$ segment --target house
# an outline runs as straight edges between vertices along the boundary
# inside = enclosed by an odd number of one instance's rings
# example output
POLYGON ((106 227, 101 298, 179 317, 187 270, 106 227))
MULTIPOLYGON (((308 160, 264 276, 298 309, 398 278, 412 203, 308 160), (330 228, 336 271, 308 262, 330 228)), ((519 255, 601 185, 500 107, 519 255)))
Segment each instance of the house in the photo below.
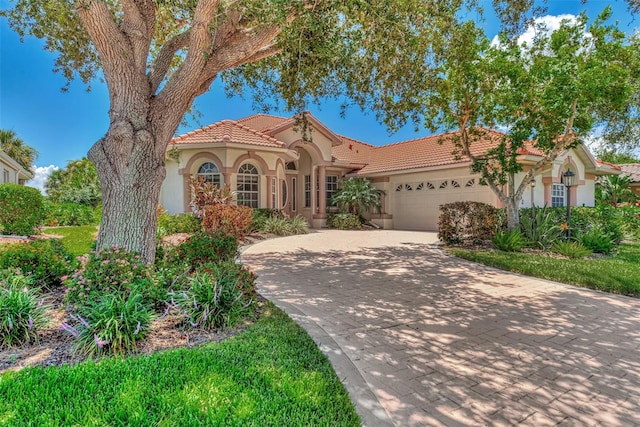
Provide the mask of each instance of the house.
POLYGON ((21 165, 8 155, 4 151, 0 150, 0 183, 13 183, 22 185, 28 180, 33 178, 33 174, 29 171, 24 169, 21 165))
POLYGON ((631 179, 631 183, 630 187, 634 193, 638 196, 640 196, 640 163, 634 163, 632 164, 622 164, 618 165, 621 171, 621 175, 629 175, 631 179))
MULTIPOLYGON (((174 138, 169 145, 166 164, 167 174, 161 193, 161 205, 171 213, 188 212, 191 198, 190 179, 200 175, 207 181, 222 185, 227 184, 237 193, 238 203, 252 207, 283 209, 288 215, 303 215, 314 228, 325 225, 332 195, 338 190, 340 179, 350 175, 369 178, 382 192, 382 213, 370 215, 372 221, 387 229, 437 230, 439 206, 445 203, 468 200, 500 205, 498 198, 489 187, 481 184, 477 175, 470 172, 470 160, 452 155, 452 144, 439 143, 442 136, 430 136, 382 146, 377 146, 335 133, 312 115, 306 115, 310 138, 304 138, 299 119, 257 114, 238 120, 224 120, 174 138)), ((597 162, 585 146, 581 145, 574 149, 565 151, 549 166, 539 174, 522 201, 522 206, 541 205, 560 206, 565 204, 566 190, 561 181, 563 172, 570 169, 576 173, 578 185, 571 188, 571 205, 593 206, 596 176, 617 173, 613 166, 597 162)), ((540 154, 530 149, 522 151, 520 158, 525 170, 540 159, 540 154)), ((479 153, 491 146, 491 141, 481 141, 473 146, 479 153)), ((490 131, 496 138, 504 134, 490 131)))

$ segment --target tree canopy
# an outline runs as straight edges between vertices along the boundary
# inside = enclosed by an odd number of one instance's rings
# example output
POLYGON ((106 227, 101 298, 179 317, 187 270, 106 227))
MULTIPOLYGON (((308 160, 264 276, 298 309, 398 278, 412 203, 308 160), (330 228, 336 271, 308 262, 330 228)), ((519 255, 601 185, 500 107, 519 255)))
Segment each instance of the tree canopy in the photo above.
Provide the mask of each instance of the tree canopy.
POLYGON ((32 171, 35 160, 37 159, 38 153, 36 149, 28 145, 21 139, 17 135, 13 130, 0 129, 0 149, 12 158, 26 170, 28 171, 32 171))
POLYGON ((95 166, 86 158, 74 161, 70 161, 64 169, 58 169, 50 174, 45 185, 46 192, 51 201, 58 203, 73 203, 95 207, 101 202, 101 194, 100 185, 95 166))

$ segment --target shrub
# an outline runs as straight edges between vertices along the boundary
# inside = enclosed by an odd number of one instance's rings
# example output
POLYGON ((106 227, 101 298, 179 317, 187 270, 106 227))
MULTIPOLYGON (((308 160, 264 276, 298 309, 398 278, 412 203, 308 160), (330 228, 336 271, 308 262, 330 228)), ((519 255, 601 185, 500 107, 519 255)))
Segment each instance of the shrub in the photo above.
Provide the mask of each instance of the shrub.
POLYGON ((215 232, 213 233, 196 233, 178 246, 171 254, 172 262, 181 262, 187 264, 193 268, 204 263, 233 260, 238 254, 238 242, 235 236, 231 236, 221 232, 215 232))
POLYGON ((68 287, 67 301, 76 304, 81 305, 98 298, 105 293, 113 293, 128 294, 141 283, 150 278, 150 271, 144 260, 139 254, 115 246, 110 248, 105 248, 100 253, 93 252, 86 257, 80 257, 84 264, 82 268, 74 273, 71 277, 65 277, 65 282, 68 287))
POLYGON ((284 218, 284 214, 281 210, 277 209, 257 208, 259 209, 253 209, 252 216, 252 230, 257 231, 264 231, 264 227, 266 220, 273 217, 280 218, 284 218))
POLYGON ((30 288, 31 284, 30 279, 12 271, 0 271, 0 347, 10 347, 23 344, 37 339, 38 331, 48 324, 46 313, 47 307, 38 298, 35 290, 30 288))
POLYGON ((194 233, 200 231, 202 227, 202 223, 200 219, 194 215, 189 213, 184 214, 172 215, 161 209, 158 218, 158 236, 164 236, 176 233, 194 233))
POLYGON ((612 252, 615 245, 611 238, 599 227, 593 227, 587 231, 580 236, 580 240, 583 245, 588 249, 594 252, 608 254, 612 252))
POLYGON ((26 275, 32 276, 36 286, 45 287, 54 287, 61 284, 61 277, 70 274, 73 270, 72 257, 59 240, 55 239, 41 239, 28 242, 8 245, 0 249, 0 269, 14 269, 18 268, 26 275))
POLYGON ((620 220, 621 230, 626 238, 633 240, 640 240, 640 207, 628 206, 620 207, 616 209, 620 220))
POLYGON ((495 247, 499 250, 507 252, 518 252, 522 250, 526 245, 526 241, 524 236, 518 231, 507 231, 497 231, 492 241, 495 247))
POLYGON ((71 226, 94 225, 99 223, 98 211, 94 208, 85 205, 68 203, 63 204, 45 203, 46 215, 45 223, 51 226, 71 226))
POLYGON ((38 229, 42 224, 45 218, 44 203, 44 199, 39 190, 33 188, 15 184, 0 184, 0 232, 11 235, 32 235, 37 233, 38 229))
POLYGON ((548 249, 561 237, 562 231, 558 224, 554 224, 554 218, 549 208, 545 206, 542 208, 536 207, 522 211, 520 217, 520 227, 523 234, 529 244, 540 249, 548 249))
POLYGON ((262 230, 267 233, 271 233, 280 236, 286 236, 300 234, 308 234, 308 224, 303 216, 297 216, 293 218, 285 218, 273 217, 266 220, 262 230))
POLYGON ((208 205, 204 207, 202 226, 204 231, 209 232, 218 231, 241 238, 250 233, 252 228, 252 209, 246 206, 241 206, 221 204, 208 205))
POLYGON ((560 254, 573 259, 582 258, 588 256, 592 254, 591 250, 590 250, 585 247, 580 243, 573 241, 569 241, 562 240, 555 242, 552 248, 553 251, 560 254))
POLYGON ((470 241, 476 243, 492 239, 496 231, 504 228, 506 224, 506 217, 504 211, 483 202, 456 202, 447 204, 440 206, 441 214, 439 218, 438 238, 446 244, 460 244, 466 241, 470 241))
POLYGON ((143 339, 147 334, 154 315, 151 305, 138 290, 134 289, 129 293, 113 292, 105 292, 89 305, 80 305, 76 314, 68 316, 77 322, 76 325, 63 324, 63 328, 76 337, 75 351, 90 357, 105 354, 122 354, 137 350, 137 342, 143 339))
POLYGON ((337 213, 335 214, 329 214, 327 217, 327 226, 331 228, 339 229, 343 230, 362 229, 362 224, 358 215, 347 213, 337 213))
POLYGON ((206 265, 190 278, 188 289, 174 293, 174 300, 179 309, 184 313, 187 320, 191 326, 207 330, 218 328, 234 327, 242 320, 254 314, 256 301, 254 286, 255 276, 243 267, 232 263, 206 265))

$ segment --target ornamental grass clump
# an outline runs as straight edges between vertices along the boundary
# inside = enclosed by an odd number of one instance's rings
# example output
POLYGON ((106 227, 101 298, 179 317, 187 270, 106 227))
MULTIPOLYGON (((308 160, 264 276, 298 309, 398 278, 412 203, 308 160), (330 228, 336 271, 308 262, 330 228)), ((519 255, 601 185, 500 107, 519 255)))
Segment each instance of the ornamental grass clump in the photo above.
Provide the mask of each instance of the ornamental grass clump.
POLYGON ((522 234, 518 231, 510 231, 497 231, 492 241, 496 249, 507 252, 518 252, 522 250, 526 245, 526 240, 522 234))
POLYGON ((557 253, 565 256, 572 259, 576 259, 583 258, 592 254, 592 251, 579 242, 571 241, 558 241, 553 245, 552 250, 557 253))
POLYGON ((254 315, 256 306, 255 275, 242 266, 231 262, 216 264, 206 264, 190 277, 188 289, 174 293, 173 302, 184 315, 186 320, 191 327, 207 330, 233 327, 243 320, 254 315))
POLYGON ((39 331, 48 324, 48 317, 46 313, 48 306, 44 304, 42 299, 38 298, 37 291, 32 288, 32 280, 18 272, 6 270, 0 272, 0 348, 17 346, 37 340, 39 331))
POLYGON ((272 217, 265 220, 262 231, 280 236, 286 236, 302 234, 307 234, 309 231, 309 227, 305 218, 299 215, 292 218, 282 217, 272 217))

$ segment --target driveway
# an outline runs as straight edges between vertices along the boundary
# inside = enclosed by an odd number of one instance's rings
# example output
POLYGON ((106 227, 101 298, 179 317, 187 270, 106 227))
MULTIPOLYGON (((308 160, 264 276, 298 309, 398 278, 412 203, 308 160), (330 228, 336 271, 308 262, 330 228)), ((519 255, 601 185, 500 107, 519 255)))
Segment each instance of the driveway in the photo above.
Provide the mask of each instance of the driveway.
POLYGON ((304 326, 333 364, 367 426, 496 425, 592 425, 621 426, 640 425, 640 300, 632 299, 507 273, 448 256, 438 249, 434 233, 391 231, 327 231, 270 240, 249 247, 241 257, 258 275, 258 290, 304 326))

